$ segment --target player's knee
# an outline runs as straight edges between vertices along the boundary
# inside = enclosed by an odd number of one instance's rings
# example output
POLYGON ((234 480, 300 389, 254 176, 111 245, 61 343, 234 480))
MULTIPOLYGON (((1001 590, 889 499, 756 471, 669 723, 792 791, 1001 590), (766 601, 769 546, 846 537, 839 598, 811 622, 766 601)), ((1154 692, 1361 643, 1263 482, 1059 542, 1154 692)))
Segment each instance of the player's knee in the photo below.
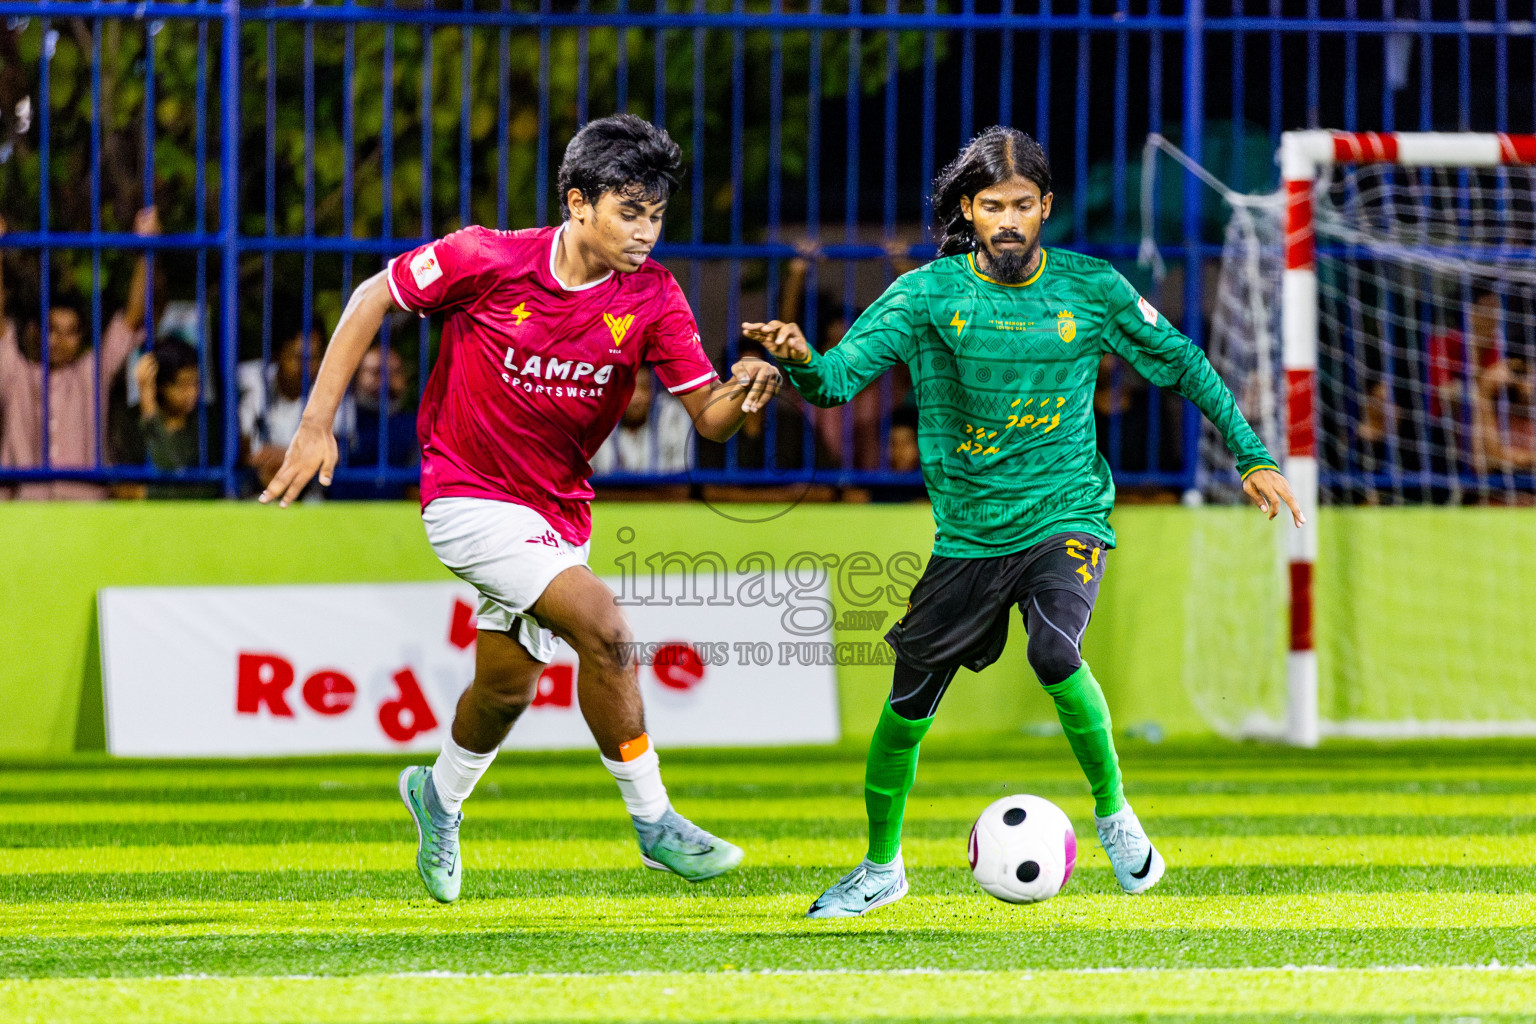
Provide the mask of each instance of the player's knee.
POLYGON ((623 671, 633 663, 633 643, 630 631, 622 616, 616 614, 586 626, 575 637, 575 647, 583 664, 589 664, 608 672, 623 671))
POLYGON ((1053 629, 1047 628, 1030 636, 1027 651, 1027 657, 1032 669, 1043 684, 1054 685, 1065 680, 1078 670, 1082 663, 1080 651, 1070 640, 1053 629))

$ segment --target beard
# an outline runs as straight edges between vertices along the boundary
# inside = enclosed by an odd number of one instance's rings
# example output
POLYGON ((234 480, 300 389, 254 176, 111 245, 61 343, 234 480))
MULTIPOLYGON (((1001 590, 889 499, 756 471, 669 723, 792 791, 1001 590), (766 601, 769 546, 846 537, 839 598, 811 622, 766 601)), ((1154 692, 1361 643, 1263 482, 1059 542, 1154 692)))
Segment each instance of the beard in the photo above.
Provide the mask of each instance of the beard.
MULTIPOLYGON (((985 250, 987 275, 998 281, 1007 284, 1019 284, 1024 281, 1038 250, 1038 244, 1016 249, 985 250)), ((991 241, 993 245, 1006 241, 1024 241, 1019 235, 1004 234, 992 237, 991 241)))

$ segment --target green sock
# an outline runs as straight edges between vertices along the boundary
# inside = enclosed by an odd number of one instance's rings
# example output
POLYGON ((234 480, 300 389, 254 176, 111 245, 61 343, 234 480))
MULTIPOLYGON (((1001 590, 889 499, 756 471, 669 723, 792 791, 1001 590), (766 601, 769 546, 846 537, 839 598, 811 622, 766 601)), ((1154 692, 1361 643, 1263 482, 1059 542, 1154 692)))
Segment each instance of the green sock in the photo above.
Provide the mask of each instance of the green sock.
POLYGON ((1068 743, 1088 779, 1095 798, 1095 812, 1100 818, 1112 814, 1125 806, 1121 775, 1113 743, 1111 718, 1103 693, 1085 661, 1072 675, 1058 684, 1044 686, 1053 700, 1068 743))
POLYGON ((866 765, 865 800, 869 823, 869 843, 867 857, 872 863, 883 864, 891 862, 899 854, 902 823, 907 796, 915 780, 920 741, 930 728, 934 718, 908 720, 895 713, 888 700, 884 705, 871 742, 866 765))

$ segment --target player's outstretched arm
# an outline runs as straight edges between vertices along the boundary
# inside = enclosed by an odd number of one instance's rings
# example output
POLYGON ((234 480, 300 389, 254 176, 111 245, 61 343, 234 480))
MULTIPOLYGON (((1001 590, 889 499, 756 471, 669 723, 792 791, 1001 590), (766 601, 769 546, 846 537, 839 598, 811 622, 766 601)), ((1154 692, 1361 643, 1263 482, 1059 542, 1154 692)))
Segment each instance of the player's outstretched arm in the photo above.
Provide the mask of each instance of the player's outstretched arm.
POLYGON ((763 360, 748 356, 733 365, 730 379, 708 388, 701 388, 679 396, 698 433, 709 440, 724 444, 739 428, 748 414, 764 408, 780 387, 781 375, 776 367, 763 360))
POLYGON ((1270 469, 1259 469, 1250 474, 1243 482, 1244 491, 1261 511, 1267 514, 1268 519, 1273 520, 1280 510, 1282 504, 1289 508, 1295 526, 1299 528, 1305 524, 1306 519, 1285 478, 1277 471, 1270 469))
POLYGON ((838 346, 825 355, 816 355, 807 342, 800 327, 796 323, 775 320, 764 323, 742 323, 743 336, 759 342, 783 365, 791 383, 813 406, 830 408, 845 403, 887 364, 862 352, 857 331, 850 332, 838 346), (856 365, 849 365, 851 352, 856 365))
POLYGON ((281 467, 258 499, 265 504, 277 499, 284 508, 298 497, 317 472, 322 485, 329 485, 338 457, 338 446, 332 431, 335 414, 363 357, 394 302, 388 289, 387 268, 360 284, 354 291, 338 323, 315 378, 297 433, 291 441, 281 467))
POLYGON ((913 300, 909 278, 899 279, 856 320, 838 344, 821 354, 813 351, 798 324, 777 320, 762 323, 742 323, 743 335, 759 342, 782 364, 792 385, 813 405, 829 409, 849 401, 890 367, 913 358, 915 351, 915 335, 909 310, 913 300))

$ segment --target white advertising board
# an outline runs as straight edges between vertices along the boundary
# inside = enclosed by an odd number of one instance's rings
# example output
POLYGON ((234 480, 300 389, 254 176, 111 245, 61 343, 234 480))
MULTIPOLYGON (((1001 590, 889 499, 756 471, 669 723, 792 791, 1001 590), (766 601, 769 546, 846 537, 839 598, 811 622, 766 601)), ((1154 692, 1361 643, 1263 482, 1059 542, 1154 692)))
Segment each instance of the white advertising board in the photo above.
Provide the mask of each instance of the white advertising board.
MULTIPOLYGON (((109 751, 126 756, 246 756, 436 750, 451 723, 457 699, 474 674, 474 590, 460 583, 108 588, 98 594, 109 751)), ((831 643, 830 605, 824 586, 815 603, 828 609, 825 617, 766 603, 639 604, 625 608, 635 640, 649 733, 660 747, 834 742, 840 734, 834 667, 804 656, 804 645, 831 643)), ((564 644, 539 680, 538 697, 510 734, 506 748, 564 749, 594 747, 576 701, 577 658, 564 644)), ((736 580, 727 580, 723 594, 736 593, 736 580)), ((606 581, 620 594, 621 580, 606 581)))

